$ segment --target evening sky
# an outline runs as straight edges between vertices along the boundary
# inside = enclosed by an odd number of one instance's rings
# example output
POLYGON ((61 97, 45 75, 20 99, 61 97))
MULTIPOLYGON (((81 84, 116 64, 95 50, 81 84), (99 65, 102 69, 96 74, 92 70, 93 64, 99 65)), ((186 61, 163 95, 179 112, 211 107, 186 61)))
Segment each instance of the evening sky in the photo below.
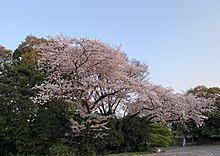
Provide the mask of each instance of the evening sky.
POLYGON ((9 49, 13 50, 24 40, 27 35, 33 35, 39 37, 44 37, 48 35, 57 35, 61 33, 74 37, 88 37, 92 39, 99 39, 112 45, 122 45, 122 51, 126 53, 130 58, 135 58, 148 65, 150 70, 149 79, 154 83, 173 88, 178 92, 185 91, 190 88, 199 85, 204 85, 210 87, 220 87, 220 0, 77 0, 6 0, 0 0, 0 19, 1 23, 0 30, 0 44, 9 49))

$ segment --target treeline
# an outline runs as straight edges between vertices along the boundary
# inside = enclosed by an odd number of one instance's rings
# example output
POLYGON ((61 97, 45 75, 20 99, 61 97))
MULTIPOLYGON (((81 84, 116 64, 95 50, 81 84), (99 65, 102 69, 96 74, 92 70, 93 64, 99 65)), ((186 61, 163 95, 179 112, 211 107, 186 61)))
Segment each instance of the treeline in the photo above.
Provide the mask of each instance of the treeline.
MULTIPOLYGON (((44 41, 44 39, 32 36, 28 36, 19 46, 14 52, 5 48, 2 46, 0 47, 1 59, 0 90, 0 155, 86 155, 92 155, 134 151, 142 151, 149 150, 154 146, 168 146, 171 141, 170 136, 171 134, 164 125, 152 125, 146 117, 131 116, 127 116, 123 118, 111 118, 107 124, 108 129, 106 129, 104 135, 96 138, 91 138, 92 134, 85 134, 86 138, 74 133, 71 127, 70 117, 81 120, 77 114, 73 114, 73 112, 65 102, 57 100, 51 101, 45 104, 35 103, 30 99, 38 93, 38 89, 33 89, 37 84, 41 84, 46 74, 37 69, 37 59, 39 54, 34 48, 44 41)), ((85 133, 94 133, 93 131, 87 132, 85 133)))
MULTIPOLYGON (((187 119, 187 121, 175 123, 169 127, 162 122, 157 122, 157 118, 167 119, 158 115, 169 114, 163 109, 158 109, 151 106, 162 99, 155 99, 155 103, 151 100, 149 106, 149 110, 155 110, 155 113, 145 114, 146 107, 141 107, 140 111, 126 115, 122 117, 116 117, 115 110, 115 105, 107 109, 100 109, 99 113, 90 110, 88 105, 90 101, 85 102, 85 98, 78 100, 76 104, 72 105, 76 97, 81 95, 81 88, 75 92, 75 97, 71 97, 71 102, 57 98, 42 103, 38 102, 34 102, 34 97, 39 96, 39 87, 44 81, 48 79, 48 73, 51 74, 51 68, 40 68, 37 63, 42 54, 39 51, 40 44, 48 42, 43 38, 39 38, 32 36, 27 36, 25 40, 21 43, 15 51, 9 50, 0 45, 0 155, 82 155, 102 155, 110 153, 131 152, 151 150, 155 147, 167 146, 172 142, 171 137, 172 133, 169 128, 173 128, 178 134, 189 135, 193 135, 196 139, 205 138, 211 138, 216 135, 220 134, 219 99, 220 88, 214 88, 198 87, 188 91, 197 97, 210 98, 215 99, 215 105, 217 109, 213 112, 203 114, 210 117, 204 121, 203 126, 198 128, 196 121, 187 119), (82 108, 88 111, 80 112, 82 108)), ((126 97, 132 93, 124 94, 128 89, 113 92, 118 98, 112 97, 113 93, 109 93, 112 89, 107 85, 109 96, 105 101, 101 101, 104 107, 110 101, 115 103, 117 107, 120 101, 127 101, 121 97, 126 97)), ((137 62, 133 61, 131 71, 127 72, 132 76, 135 75, 134 80, 138 79, 139 75, 145 77, 142 66, 137 62), (137 73, 131 73, 135 66, 139 67, 137 72, 143 72, 143 74, 137 73)), ((159 97, 167 99, 167 91, 162 89, 159 97)), ((104 78, 98 73, 95 78, 100 81, 104 79, 104 83, 110 80, 104 78)), ((66 48, 66 44, 61 42, 62 46, 54 49, 54 51, 66 48)), ((176 115, 173 121, 179 121, 183 119, 176 115)), ((105 98, 107 94, 102 94, 98 99, 105 98)), ((56 80, 52 79, 49 83, 54 84, 56 80)), ((195 116, 191 115, 196 118, 199 113, 195 112, 195 116)), ((74 75, 80 79, 82 75, 74 75)), ((100 86, 96 91, 102 91, 100 86)), ((68 75, 64 75, 65 78, 69 79, 68 75)), ((168 95, 173 98, 173 93, 168 95)), ((54 68, 60 68, 56 64, 54 68)), ((93 90, 87 93, 92 94, 93 90)), ((158 86, 153 89, 161 88, 158 86)), ((105 50, 106 47, 100 47, 105 50)), ((77 81, 77 85, 81 83, 77 81)), ((116 85, 111 87, 119 87, 116 85)), ((92 97, 91 101, 95 100, 92 97)), ((136 110, 136 107, 131 109, 136 110)), ((82 48, 79 50, 86 50, 82 48)), ((141 76, 140 80, 143 80, 141 76)), ((43 89, 49 89, 44 87, 43 89)))
POLYGON ((197 97, 201 97, 214 99, 215 103, 214 104, 215 109, 214 111, 209 113, 205 113, 207 117, 204 121, 204 122, 201 126, 197 126, 194 121, 190 120, 187 122, 186 123, 184 127, 179 125, 180 126, 176 126, 176 130, 177 130, 179 134, 181 134, 185 136, 191 136, 194 140, 196 142, 199 144, 214 142, 219 142, 220 140, 220 88, 218 87, 210 87, 210 88, 203 86, 199 86, 190 89, 186 92, 194 94, 197 97))

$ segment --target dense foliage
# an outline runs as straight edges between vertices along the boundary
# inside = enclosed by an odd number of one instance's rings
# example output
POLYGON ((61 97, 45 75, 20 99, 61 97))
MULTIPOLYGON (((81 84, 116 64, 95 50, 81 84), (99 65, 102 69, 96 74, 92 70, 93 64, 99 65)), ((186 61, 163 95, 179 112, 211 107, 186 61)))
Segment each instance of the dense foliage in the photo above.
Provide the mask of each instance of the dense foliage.
MULTIPOLYGON (((8 65, 8 58, 0 77, 0 142, 1 146, 0 151, 0 155, 6 155, 19 153, 24 154, 38 153, 40 155, 45 155, 48 151, 47 149, 53 144, 57 142, 60 143, 65 138, 65 134, 70 132, 70 123, 66 116, 63 112, 64 108, 61 103, 51 102, 46 105, 42 105, 35 103, 31 101, 30 97, 34 96, 38 91, 32 88, 43 80, 44 75, 35 69, 36 65, 33 61, 33 58, 27 57, 27 52, 32 53, 33 51, 32 47, 34 44, 30 47, 27 43, 27 46, 21 46, 27 42, 33 42, 29 40, 27 40, 21 44, 12 56, 10 63, 8 65), (17 53, 19 48, 20 54, 19 59, 17 53)), ((31 37, 26 38, 30 39, 31 37)))
POLYGON ((141 151, 152 150, 153 147, 165 147, 171 144, 171 133, 168 128, 163 125, 157 124, 151 124, 148 118, 144 117, 132 116, 127 116, 121 119, 112 119, 108 124, 110 131, 106 133, 109 135, 104 136, 102 139, 96 140, 95 144, 96 148, 98 154, 129 152, 141 151))
POLYGON ((204 86, 198 86, 189 90, 188 89, 188 93, 191 93, 198 97, 210 98, 214 100, 215 102, 214 106, 216 107, 215 111, 211 113, 206 113, 207 119, 205 119, 203 124, 201 127, 197 127, 194 121, 191 121, 186 124, 185 134, 187 135, 191 135, 195 138, 194 139, 201 143, 206 142, 208 142, 216 140, 220 140, 220 97, 220 88, 216 87, 212 87, 208 88, 204 86))

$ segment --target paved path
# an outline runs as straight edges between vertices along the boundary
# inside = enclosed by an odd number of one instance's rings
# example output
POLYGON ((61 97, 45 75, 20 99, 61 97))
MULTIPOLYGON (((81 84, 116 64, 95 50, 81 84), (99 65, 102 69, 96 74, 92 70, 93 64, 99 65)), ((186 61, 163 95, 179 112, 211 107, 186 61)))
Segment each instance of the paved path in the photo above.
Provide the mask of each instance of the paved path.
POLYGON ((159 153, 157 153, 145 155, 142 156, 220 156, 220 145, 210 145, 208 146, 194 146, 190 147, 174 148, 166 149, 165 152, 159 153))

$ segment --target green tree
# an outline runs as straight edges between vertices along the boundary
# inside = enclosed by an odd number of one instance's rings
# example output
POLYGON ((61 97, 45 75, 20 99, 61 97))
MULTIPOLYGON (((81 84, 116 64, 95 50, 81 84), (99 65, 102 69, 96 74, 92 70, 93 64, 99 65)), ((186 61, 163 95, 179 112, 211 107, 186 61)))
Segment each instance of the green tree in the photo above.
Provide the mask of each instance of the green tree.
POLYGON ((40 47, 40 45, 47 42, 47 40, 43 38, 38 38, 34 36, 30 35, 25 38, 25 39, 18 47, 14 52, 12 57, 14 61, 15 60, 25 60, 20 62, 29 66, 31 65, 31 64, 36 66, 37 64, 38 59, 41 57, 41 51, 37 50, 38 47, 40 47))
POLYGON ((39 105, 39 107, 36 114, 35 119, 32 126, 31 133, 32 140, 31 141, 35 150, 33 151, 36 153, 40 155, 46 155, 50 152, 48 150, 52 147, 56 145, 64 145, 68 146, 73 142, 70 142, 71 138, 71 124, 68 117, 68 109, 64 103, 60 101, 51 101, 51 102, 44 105, 39 105))
POLYGON ((192 122, 188 123, 188 126, 187 126, 189 133, 190 133, 194 135, 198 137, 196 138, 202 138, 201 142, 202 141, 207 141, 215 138, 218 139, 220 138, 219 136, 220 132, 220 88, 216 87, 206 88, 208 87, 202 86, 198 86, 194 88, 193 88, 188 91, 188 93, 191 93, 197 96, 197 97, 201 97, 210 98, 215 100, 215 106, 216 108, 214 112, 208 113, 207 114, 208 118, 204 121, 204 123, 201 128, 196 127, 194 123, 192 122))
POLYGON ((29 70, 25 67, 13 65, 6 67, 2 74, 0 78, 0 100, 1 104, 0 106, 2 123, 0 127, 1 127, 2 134, 1 138, 7 145, 9 141, 16 145, 16 150, 21 150, 20 146, 21 140, 24 139, 22 142, 29 142, 28 138, 29 138, 28 133, 36 112, 37 107, 30 99, 30 97, 35 95, 35 91, 31 88, 35 86, 35 83, 39 77, 39 76, 36 72, 29 70))
MULTIPOLYGON (((12 56, 13 59, 10 59, 10 64, 5 65, 0 75, 0 148, 0 155, 17 154, 19 153, 27 155, 35 153, 39 155, 45 155, 53 144, 57 144, 68 143, 67 139, 71 134, 67 108, 63 106, 62 102, 53 101, 49 104, 42 105, 32 102, 31 97, 34 97, 38 93, 38 89, 33 89, 34 85, 40 84, 44 77, 44 73, 38 71, 37 66, 37 60, 40 55, 40 51, 36 51, 35 47, 39 46, 43 42, 47 40, 39 39, 33 36, 28 36, 15 51, 12 56)), ((7 63, 9 59, 0 59, 7 63)))
POLYGON ((150 121, 147 117, 131 116, 126 116, 123 120, 122 130, 124 134, 124 141, 122 145, 124 149, 124 151, 132 152, 139 151, 143 151, 147 150, 148 146, 148 140, 151 130, 151 125, 150 121))
POLYGON ((4 66, 10 62, 12 58, 12 51, 8 49, 7 49, 3 46, 0 45, 0 72, 2 72, 4 66))

